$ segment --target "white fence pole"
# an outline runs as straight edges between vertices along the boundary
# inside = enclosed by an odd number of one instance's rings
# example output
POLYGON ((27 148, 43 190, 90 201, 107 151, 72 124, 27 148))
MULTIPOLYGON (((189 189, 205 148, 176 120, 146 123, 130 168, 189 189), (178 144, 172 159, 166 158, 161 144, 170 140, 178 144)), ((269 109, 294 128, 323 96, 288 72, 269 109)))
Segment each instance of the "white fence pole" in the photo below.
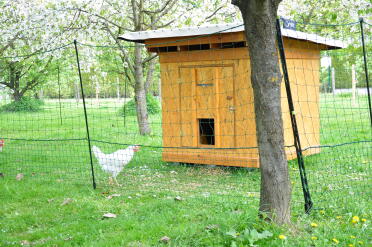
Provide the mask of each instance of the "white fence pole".
POLYGON ((331 71, 332 85, 332 90, 334 97, 335 95, 335 88, 336 90, 335 81, 335 70, 333 66, 331 71))

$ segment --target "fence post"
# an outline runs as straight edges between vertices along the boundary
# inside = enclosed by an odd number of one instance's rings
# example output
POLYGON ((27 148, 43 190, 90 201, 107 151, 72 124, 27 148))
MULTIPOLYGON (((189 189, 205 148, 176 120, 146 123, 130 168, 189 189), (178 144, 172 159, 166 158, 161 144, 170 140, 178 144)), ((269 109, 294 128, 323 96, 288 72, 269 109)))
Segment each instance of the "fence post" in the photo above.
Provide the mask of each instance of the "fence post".
POLYGON ((294 106, 291 91, 288 73, 285 55, 283 41, 281 32, 280 21, 278 18, 276 22, 277 35, 277 39, 280 57, 284 79, 286 90, 289 108, 292 127, 297 158, 300 174, 301 181, 304 197, 305 203, 304 208, 305 206, 305 213, 309 213, 313 205, 309 191, 307 177, 305 169, 303 157, 297 125, 294 106))
POLYGON ((74 40, 75 51, 76 55, 78 70, 80 84, 81 92, 83 103, 84 112, 86 129, 87 135, 88 144, 90 159, 91 170, 92 178, 93 188, 96 189, 96 184, 94 171, 93 164, 93 160, 91 147, 91 143, 89 129, 87 114, 85 99, 84 90, 82 80, 80 65, 79 58, 78 50, 77 46, 77 42, 78 41, 74 40))
POLYGON ((361 35, 361 39, 362 45, 364 62, 364 66, 366 81, 367 90, 369 107, 369 111, 371 126, 372 128, 372 115, 371 102, 371 98, 369 86, 369 78, 368 73, 367 60, 366 53, 364 36, 363 23, 364 22, 363 18, 361 18, 359 19, 360 23, 361 35))

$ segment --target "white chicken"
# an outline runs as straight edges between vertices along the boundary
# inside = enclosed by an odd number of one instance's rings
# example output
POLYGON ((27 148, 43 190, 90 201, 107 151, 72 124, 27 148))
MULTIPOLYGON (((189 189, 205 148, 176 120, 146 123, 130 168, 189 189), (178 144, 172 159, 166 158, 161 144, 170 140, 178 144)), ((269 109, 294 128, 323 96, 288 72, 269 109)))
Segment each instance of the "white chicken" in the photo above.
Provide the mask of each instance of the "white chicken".
POLYGON ((127 149, 122 149, 110 154, 104 154, 98 147, 94 146, 92 148, 93 153, 102 169, 104 171, 110 174, 110 183, 113 179, 115 181, 118 186, 119 184, 116 179, 117 176, 127 164, 131 161, 134 156, 135 152, 139 151, 140 146, 136 145, 132 145, 125 148, 127 149))

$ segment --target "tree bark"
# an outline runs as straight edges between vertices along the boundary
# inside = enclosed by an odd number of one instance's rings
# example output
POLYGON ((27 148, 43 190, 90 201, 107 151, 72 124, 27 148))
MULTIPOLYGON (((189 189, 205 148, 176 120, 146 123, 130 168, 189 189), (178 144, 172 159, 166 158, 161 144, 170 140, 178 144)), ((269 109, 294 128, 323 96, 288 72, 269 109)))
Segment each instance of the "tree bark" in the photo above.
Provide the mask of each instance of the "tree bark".
MULTIPOLYGON (((145 84, 143 71, 142 48, 141 44, 135 43, 135 50, 134 54, 135 58, 134 65, 135 91, 135 98, 139 131, 141 135, 146 135, 151 133, 151 129, 148 118, 147 106, 145 84)), ((133 19, 134 31, 143 31, 142 27, 144 19, 144 0, 135 1, 137 0, 131 0, 133 19)))
MULTIPOLYGON (((149 90, 153 82, 153 76, 155 68, 156 62, 156 61, 157 60, 153 59, 148 62, 148 67, 146 79, 145 88, 146 94, 150 93, 149 90)), ((151 53, 150 56, 152 55, 151 53)))
POLYGON ((23 96, 19 90, 17 89, 13 89, 13 93, 12 94, 14 101, 20 101, 23 96))
POLYGON ((137 119, 139 127, 139 131, 141 135, 146 135, 151 133, 151 128, 148 119, 147 105, 146 98, 145 82, 144 81, 142 61, 142 48, 140 44, 136 43, 135 46, 135 62, 134 66, 135 74, 135 96, 137 115, 137 119))
POLYGON ((9 66, 9 77, 10 81, 8 86, 13 92, 12 94, 14 101, 18 101, 22 98, 24 93, 22 91, 20 87, 20 83, 21 73, 18 69, 17 71, 17 65, 14 63, 10 63, 9 66))
POLYGON ((259 152, 259 157, 261 173, 260 211, 261 215, 266 215, 271 219, 280 224, 286 223, 290 223, 290 208, 291 190, 286 156, 284 146, 284 136, 281 106, 281 88, 282 76, 280 71, 276 40, 276 17, 278 6, 281 0, 233 0, 232 4, 237 5, 242 13, 244 22, 250 57, 251 71, 251 81, 254 94, 254 98, 257 140, 259 152))

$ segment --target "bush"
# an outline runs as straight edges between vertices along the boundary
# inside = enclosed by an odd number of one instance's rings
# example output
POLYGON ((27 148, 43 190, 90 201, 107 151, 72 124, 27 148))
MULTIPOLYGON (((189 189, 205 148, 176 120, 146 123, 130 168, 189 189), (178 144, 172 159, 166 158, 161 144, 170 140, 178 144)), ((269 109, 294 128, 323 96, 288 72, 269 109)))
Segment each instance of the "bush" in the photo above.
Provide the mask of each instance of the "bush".
MULTIPOLYGON (((158 100, 153 96, 151 94, 147 94, 146 97, 147 106, 148 114, 150 114, 150 115, 159 113, 161 110, 160 104, 158 100)), ((135 101, 136 100, 132 99, 124 105, 124 106, 120 108, 119 113, 122 116, 124 116, 124 107, 125 105, 125 115, 128 116, 135 116, 136 114, 136 108, 135 101)))
POLYGON ((0 106, 0 111, 7 112, 34 112, 39 111, 43 108, 41 108, 44 103, 42 100, 37 99, 29 97, 23 97, 18 101, 14 101, 1 107, 0 106))

